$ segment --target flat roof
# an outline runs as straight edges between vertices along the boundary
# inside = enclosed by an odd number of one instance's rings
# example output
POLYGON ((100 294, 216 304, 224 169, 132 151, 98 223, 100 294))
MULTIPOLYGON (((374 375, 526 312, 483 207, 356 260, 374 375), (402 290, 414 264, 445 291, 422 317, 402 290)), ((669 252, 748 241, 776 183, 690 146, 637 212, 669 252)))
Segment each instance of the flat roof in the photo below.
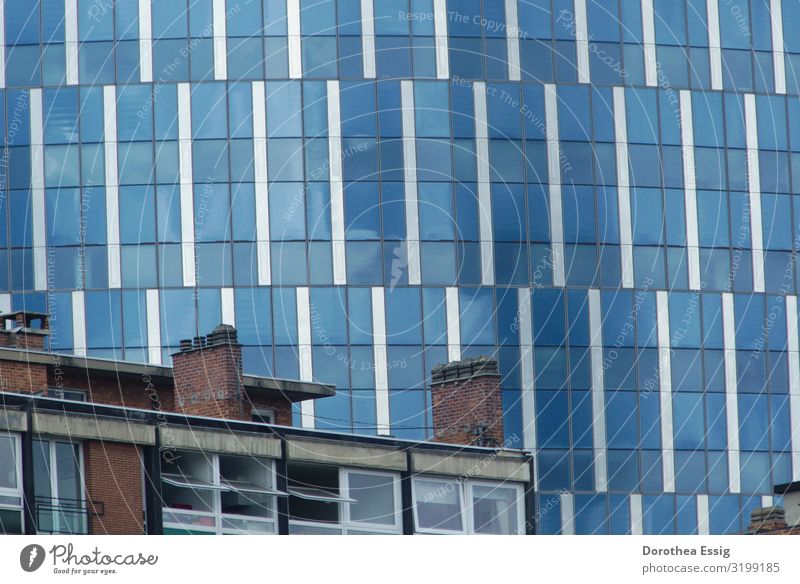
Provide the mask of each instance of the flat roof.
MULTIPOLYGON (((0 347, 0 361, 7 361, 79 370, 118 377, 125 376, 148 377, 166 382, 173 382, 173 368, 169 366, 140 363, 129 361, 81 356, 27 349, 0 347)), ((241 380, 244 390, 252 397, 275 397, 277 393, 293 402, 332 396, 335 395, 335 386, 327 384, 262 376, 242 375, 241 380)))
POLYGON ((773 494, 779 495, 783 495, 791 493, 800 491, 800 481, 796 481, 777 485, 775 485, 773 489, 773 494))
POLYGON ((108 417, 123 420, 150 423, 160 426, 171 425, 239 432, 264 433, 284 437, 304 437, 359 444, 390 447, 405 450, 414 449, 482 456, 507 457, 525 461, 530 460, 530 454, 526 450, 505 448, 501 449, 396 438, 389 436, 380 436, 357 434, 327 430, 320 430, 236 420, 185 415, 181 413, 127 407, 51 398, 39 395, 9 392, 0 392, 0 409, 31 409, 39 411, 61 412, 65 414, 79 414, 108 417))

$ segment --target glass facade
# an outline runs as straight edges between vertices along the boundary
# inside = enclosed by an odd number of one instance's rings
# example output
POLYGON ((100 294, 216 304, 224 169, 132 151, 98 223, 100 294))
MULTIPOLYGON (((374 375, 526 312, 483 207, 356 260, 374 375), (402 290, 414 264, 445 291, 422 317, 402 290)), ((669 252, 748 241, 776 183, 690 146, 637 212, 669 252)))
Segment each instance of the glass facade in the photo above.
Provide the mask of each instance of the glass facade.
POLYGON ((540 530, 545 533, 726 533, 744 530, 750 510, 768 501, 772 484, 800 478, 800 357, 795 256, 800 234, 800 60, 800 7, 788 0, 79 0, 13 0, 4 3, 0 193, 0 308, 49 311, 56 351, 167 364, 180 339, 207 333, 221 321, 238 327, 246 372, 335 383, 338 394, 296 413, 298 425, 422 440, 432 434, 426 378, 436 363, 488 354, 500 361, 507 439, 536 452, 540 530))

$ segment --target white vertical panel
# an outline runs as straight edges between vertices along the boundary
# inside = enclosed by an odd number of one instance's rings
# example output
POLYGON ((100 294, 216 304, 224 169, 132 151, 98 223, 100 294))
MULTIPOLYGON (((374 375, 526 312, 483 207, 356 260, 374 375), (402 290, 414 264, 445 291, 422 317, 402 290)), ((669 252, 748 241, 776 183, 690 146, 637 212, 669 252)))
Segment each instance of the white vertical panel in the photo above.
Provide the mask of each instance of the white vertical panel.
POLYGON ((728 448, 729 489, 731 493, 740 493, 739 417, 738 412, 736 346, 733 295, 725 292, 722 296, 722 318, 723 322, 724 344, 725 381, 726 399, 726 413, 728 448))
POLYGON ((372 287, 372 294, 373 349, 374 353, 376 401, 376 411, 377 433, 381 435, 389 435, 391 431, 390 406, 388 380, 388 368, 384 287, 372 287))
POLYGON ((160 301, 159 290, 155 289, 148 289, 146 292, 146 314, 148 354, 148 363, 162 365, 161 337, 160 324, 160 301))
POLYGON ((75 85, 79 83, 78 26, 78 8, 77 4, 78 0, 65 0, 65 18, 64 22, 65 30, 66 81, 67 85, 75 85))
POLYGON ((235 302, 234 288, 221 288, 220 292, 222 324, 233 326, 236 327, 235 302))
POLYGON ((747 169, 749 197, 753 279, 753 292, 765 292, 764 269, 764 261, 761 202, 758 131, 755 95, 751 94, 745 94, 745 113, 747 144, 747 169))
POLYGON ((188 287, 192 287, 196 284, 195 267, 194 202, 193 189, 192 134, 191 101, 191 92, 189 83, 178 83, 178 109, 180 193, 181 228, 182 250, 183 284, 188 287))
MULTIPOLYGON (((300 380, 306 382, 313 382, 313 370, 311 344, 311 320, 309 288, 299 286, 296 290, 296 301, 298 332, 298 345, 300 380)), ((306 400, 301 403, 301 424, 303 428, 315 428, 315 406, 313 400, 306 400)))
MULTIPOLYGON (((11 294, 5 293, 0 293, 0 314, 7 313, 12 310, 12 305, 11 294)), ((0 324, 0 329, 4 327, 1 322, 0 324)))
POLYGON ((657 326, 659 365, 659 386, 662 453, 663 488, 664 492, 675 492, 675 471, 674 454, 671 365, 671 351, 668 295, 667 291, 657 291, 657 326))
MULTIPOLYGON (((5 64, 5 35, 4 0, 0 0, 0 64, 5 64)), ((5 87, 5 66, 0 66, 0 88, 5 87)))
POLYGON ((340 98, 339 81, 332 80, 327 82, 327 102, 329 153, 332 241, 333 279, 336 285, 346 285, 345 219, 344 214, 341 127, 340 98))
POLYGON ((687 90, 680 90, 680 111, 684 181, 684 198, 688 262, 688 273, 689 289, 696 290, 701 289, 700 274, 699 243, 696 186, 696 171, 693 132, 693 113, 691 92, 687 90))
POLYGON ((517 0, 505 0, 506 33, 507 37, 508 80, 517 81, 521 79, 520 58, 520 45, 519 41, 520 35, 518 20, 517 0))
POLYGON ((710 60, 711 78, 711 88, 714 90, 722 90, 723 86, 722 77, 722 61, 720 35, 719 10, 719 0, 706 0, 707 10, 708 32, 710 60))
POLYGON ((401 97, 403 136, 404 166, 404 194, 406 225, 406 258, 408 274, 408 281, 410 285, 419 285, 421 280, 419 228, 419 217, 417 181, 416 136, 414 86, 412 81, 405 80, 401 82, 401 97))
POLYGON ((617 176, 618 207, 620 230, 620 250, 623 287, 632 288, 634 284, 633 255, 632 228, 627 133, 627 123, 624 87, 613 87, 613 101, 615 128, 617 176))
POLYGON ((104 86, 104 152, 105 174, 107 242, 109 288, 121 288, 120 235, 118 162, 116 86, 104 86))
POLYGON ((87 347, 86 339, 85 304, 84 291, 73 291, 71 295, 72 305, 73 341, 73 354, 80 356, 85 356, 87 347))
POLYGON ((596 490, 602 492, 607 490, 607 472, 606 437, 604 375, 601 304, 600 291, 596 289, 590 289, 588 293, 589 309, 590 344, 590 355, 592 376, 591 389, 592 398, 593 436, 595 462, 594 467, 596 490))
POLYGON ((656 45, 655 33, 653 0, 641 0, 642 20, 645 74, 646 86, 656 86, 658 83, 656 45))
POLYGON ((699 494, 696 499, 698 531, 698 535, 710 535, 709 509, 709 500, 707 494, 699 494))
POLYGON ((772 495, 762 495, 761 498, 761 506, 764 507, 769 507, 773 506, 774 502, 774 499, 772 495))
POLYGON ((785 58, 783 29, 782 6, 781 0, 770 0, 771 27, 772 33, 773 68, 774 72, 775 88, 775 93, 780 94, 786 94, 786 88, 785 58))
POLYGON ((452 287, 447 287, 445 296, 448 351, 448 360, 452 362, 461 360, 460 312, 459 293, 458 288, 452 287))
POLYGON ((363 68, 363 74, 364 78, 376 78, 375 38, 374 25, 374 13, 373 0, 361 0, 361 16, 362 38, 363 68))
POLYGON ((561 515, 562 535, 575 535, 574 522, 574 494, 563 492, 560 494, 561 504, 561 515))
POLYGON ((518 295, 519 340, 521 357, 520 362, 522 392, 521 397, 524 443, 524 449, 533 450, 537 447, 536 440, 535 381, 533 351, 532 316, 531 290, 527 288, 518 288, 518 295))
POLYGON ((489 286, 494 285, 494 260, 493 237, 492 208, 490 174, 487 103, 486 98, 486 86, 484 82, 474 82, 473 85, 477 167, 479 227, 481 247, 482 284, 489 286))
POLYGON ((298 79, 302 77, 302 59, 301 36, 300 13, 300 0, 287 0, 287 22, 288 44, 289 77, 293 79, 298 79))
POLYGON ((254 165, 256 220, 256 232, 258 284, 262 286, 271 284, 270 220, 269 211, 266 118, 265 85, 263 81, 254 81, 252 85, 254 165))
POLYGON ((213 0, 212 5, 213 31, 214 71, 215 80, 223 80, 227 79, 227 46, 226 17, 225 0, 213 0))
MULTIPOLYGON (((523 448, 535 453, 537 446, 536 425, 535 388, 534 353, 533 344, 531 292, 530 288, 518 288, 518 319, 520 350, 521 393, 521 401, 523 432, 523 448)), ((535 488, 538 480, 538 473, 537 458, 534 453, 533 460, 533 474, 532 482, 535 488)))
POLYGON ((44 149, 42 90, 38 88, 30 89, 29 98, 30 122, 30 140, 32 207, 32 235, 34 270, 34 284, 36 290, 47 290, 47 271, 48 265, 45 208, 44 149))
POLYGON ((143 83, 153 82, 152 45, 152 23, 151 0, 139 0, 138 5, 139 40, 140 80, 143 83))
POLYGON ((574 0, 575 16, 575 34, 576 42, 578 83, 590 83, 589 45, 588 28, 588 21, 586 5, 586 0, 574 0))
POLYGON ((797 295, 786 295, 787 345, 789 369, 789 394, 791 438, 792 464, 792 481, 800 481, 800 343, 798 339, 798 308, 797 295))
POLYGON ((447 11, 446 0, 434 0, 434 26, 437 74, 437 78, 441 79, 445 79, 449 78, 449 63, 447 23, 447 11))
POLYGON ((550 219, 551 261, 553 268, 553 286, 561 286, 565 285, 564 249, 562 204, 559 130, 558 123, 558 99, 555 84, 544 84, 544 91, 547 145, 550 219))
POLYGON ((632 493, 629 499, 630 510, 631 530, 631 535, 642 535, 642 520, 643 516, 642 507, 642 494, 632 493))

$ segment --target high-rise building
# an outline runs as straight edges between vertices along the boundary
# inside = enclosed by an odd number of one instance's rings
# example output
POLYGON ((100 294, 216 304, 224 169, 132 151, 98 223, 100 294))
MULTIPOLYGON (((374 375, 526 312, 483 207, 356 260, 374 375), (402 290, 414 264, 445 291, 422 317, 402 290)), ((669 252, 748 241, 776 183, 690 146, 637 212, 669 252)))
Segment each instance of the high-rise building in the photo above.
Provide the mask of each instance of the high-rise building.
POLYGON ((800 235, 800 82, 800 9, 790 0, 8 0, 1 2, 3 135, 0 309, 48 312, 54 351, 167 365, 179 342, 224 323, 237 327, 246 373, 335 384, 337 396, 295 408, 295 421, 304 427, 418 439, 432 436, 429 372, 438 364, 487 354, 498 361, 502 379, 506 438, 535 452, 540 532, 551 533, 726 533, 746 530, 752 508, 772 505, 772 485, 800 481, 800 352, 795 254, 800 235))

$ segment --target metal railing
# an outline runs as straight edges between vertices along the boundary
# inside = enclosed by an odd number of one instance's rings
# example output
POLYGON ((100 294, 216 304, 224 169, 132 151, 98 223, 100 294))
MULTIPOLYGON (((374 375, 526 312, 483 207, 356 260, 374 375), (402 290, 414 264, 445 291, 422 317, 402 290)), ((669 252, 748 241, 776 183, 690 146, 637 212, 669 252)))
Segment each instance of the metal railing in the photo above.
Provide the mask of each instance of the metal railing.
POLYGON ((58 534, 69 535, 88 534, 89 518, 93 516, 104 516, 104 503, 90 500, 63 498, 53 498, 37 496, 34 501, 34 508, 37 524, 37 532, 44 534, 58 534))

